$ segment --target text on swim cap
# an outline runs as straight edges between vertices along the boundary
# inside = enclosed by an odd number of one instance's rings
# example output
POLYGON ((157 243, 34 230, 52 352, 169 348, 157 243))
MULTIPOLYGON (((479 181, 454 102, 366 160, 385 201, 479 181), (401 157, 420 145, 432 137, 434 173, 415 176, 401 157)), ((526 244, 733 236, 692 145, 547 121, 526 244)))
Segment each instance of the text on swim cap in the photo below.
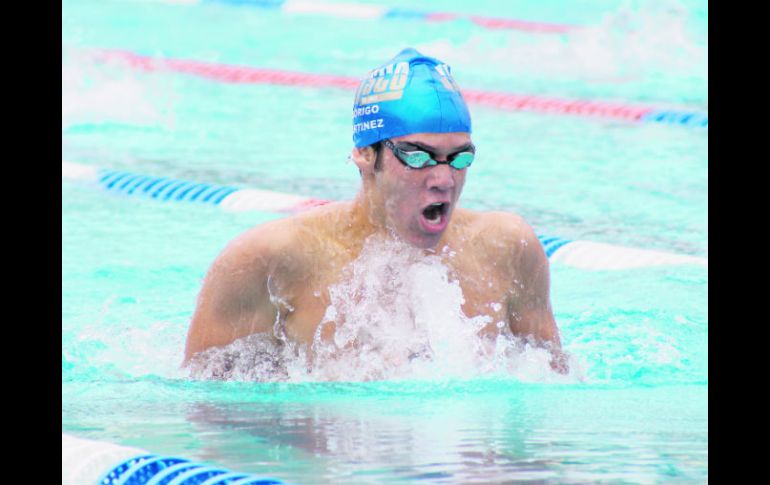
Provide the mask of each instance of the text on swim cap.
POLYGON ((441 64, 435 66, 435 70, 439 73, 439 78, 442 83, 447 90, 454 91, 459 91, 459 87, 451 75, 450 68, 447 64, 441 64))
POLYGON ((401 98, 408 79, 409 71, 409 62, 399 62, 371 71, 368 78, 361 83, 355 97, 354 105, 364 105, 382 101, 393 100, 401 98))
POLYGON ((384 128, 384 120, 382 118, 353 124, 353 132, 354 134, 359 132, 377 128, 384 128))
POLYGON ((353 111, 353 116, 356 117, 364 115, 375 114, 379 112, 379 105, 374 105, 356 108, 353 111))

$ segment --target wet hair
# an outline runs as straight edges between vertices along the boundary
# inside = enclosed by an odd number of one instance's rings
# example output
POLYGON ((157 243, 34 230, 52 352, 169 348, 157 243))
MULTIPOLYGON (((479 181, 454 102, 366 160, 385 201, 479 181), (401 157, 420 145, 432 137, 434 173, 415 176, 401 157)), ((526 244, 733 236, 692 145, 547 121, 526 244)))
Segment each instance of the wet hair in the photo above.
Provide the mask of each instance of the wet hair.
MULTIPOLYGON (((367 146, 369 148, 373 150, 375 155, 374 168, 373 166, 375 172, 380 170, 382 165, 382 149, 384 145, 381 141, 379 141, 367 146)), ((362 174, 361 170, 359 168, 359 174, 362 174)))
POLYGON ((381 169, 382 161, 382 151, 383 145, 382 141, 379 141, 369 146, 373 150, 375 154, 374 171, 378 171, 381 169))

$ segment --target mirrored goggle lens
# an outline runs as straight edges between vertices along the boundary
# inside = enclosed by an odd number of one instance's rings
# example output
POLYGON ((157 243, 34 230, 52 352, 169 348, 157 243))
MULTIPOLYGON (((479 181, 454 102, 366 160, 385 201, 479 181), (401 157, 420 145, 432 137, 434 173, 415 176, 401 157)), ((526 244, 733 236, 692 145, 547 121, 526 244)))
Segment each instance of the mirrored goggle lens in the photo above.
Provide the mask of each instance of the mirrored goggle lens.
MULTIPOLYGON (((432 159, 429 153, 422 151, 401 151, 400 153, 403 157, 404 162, 412 168, 422 168, 429 166, 437 165, 439 163, 432 159)), ((451 166, 457 169, 464 169, 472 164, 475 154, 472 152, 462 152, 455 155, 449 163, 451 166)))
POLYGON ((427 152, 421 151, 402 151, 399 153, 403 156, 402 160, 408 165, 413 168, 422 168, 429 165, 432 161, 434 165, 435 163, 427 152))
POLYGON ((469 167, 472 163, 475 157, 475 153, 471 152, 462 152, 457 154, 454 158, 450 163, 451 166, 457 169, 463 169, 469 167))

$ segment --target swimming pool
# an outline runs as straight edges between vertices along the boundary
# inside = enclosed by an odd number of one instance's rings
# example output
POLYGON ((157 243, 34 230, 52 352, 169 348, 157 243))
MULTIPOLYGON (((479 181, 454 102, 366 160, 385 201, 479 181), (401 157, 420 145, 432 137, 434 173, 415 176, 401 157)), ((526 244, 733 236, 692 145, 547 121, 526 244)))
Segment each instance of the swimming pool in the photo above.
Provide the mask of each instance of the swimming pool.
MULTIPOLYGON (((697 265, 657 266, 615 271, 594 271, 552 263, 552 301, 565 349, 574 357, 574 371, 566 379, 550 374, 533 353, 511 359, 505 369, 470 376, 433 367, 421 374, 383 381, 258 383, 245 379, 222 381, 192 379, 179 365, 195 298, 208 265, 229 240, 254 224, 285 216, 277 211, 228 212, 206 204, 167 203, 106 192, 93 185, 62 180, 62 432, 218 464, 230 469, 272 476, 293 483, 389 483, 397 480, 436 483, 497 483, 507 481, 562 483, 624 482, 628 483, 703 482, 708 479, 708 269, 697 265)), ((424 2, 425 10, 580 26, 566 34, 487 28, 466 18, 432 23, 403 15, 370 19, 256 6, 252 4, 66 1, 62 8, 62 158, 86 165, 227 186, 258 188, 323 199, 351 199, 358 188, 358 173, 348 162, 352 92, 344 89, 226 82, 171 70, 145 71, 120 62, 96 62, 90 50, 123 50, 142 56, 357 78, 408 44, 448 62, 462 88, 568 99, 584 99, 707 113, 707 8, 704 2, 595 2, 578 10, 546 2, 424 2)), ((470 105, 479 157, 468 177, 461 203, 468 208, 514 211, 523 215, 540 234, 708 258, 708 131, 676 123, 647 123, 470 105)), ((412 1, 387 2, 387 7, 407 9, 412 1)), ((384 7, 386 2, 357 1, 357 5, 384 7)), ((436 295, 439 304, 450 305, 449 296, 436 295)))

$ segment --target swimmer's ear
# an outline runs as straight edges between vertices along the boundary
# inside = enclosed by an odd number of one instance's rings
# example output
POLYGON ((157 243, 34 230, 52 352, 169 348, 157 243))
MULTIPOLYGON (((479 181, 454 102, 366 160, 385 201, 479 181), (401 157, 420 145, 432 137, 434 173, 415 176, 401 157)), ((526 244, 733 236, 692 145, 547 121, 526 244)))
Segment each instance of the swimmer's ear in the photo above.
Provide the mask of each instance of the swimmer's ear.
POLYGON ((357 166, 361 175, 373 173, 376 156, 374 149, 369 146, 359 148, 354 146, 350 158, 357 166))

